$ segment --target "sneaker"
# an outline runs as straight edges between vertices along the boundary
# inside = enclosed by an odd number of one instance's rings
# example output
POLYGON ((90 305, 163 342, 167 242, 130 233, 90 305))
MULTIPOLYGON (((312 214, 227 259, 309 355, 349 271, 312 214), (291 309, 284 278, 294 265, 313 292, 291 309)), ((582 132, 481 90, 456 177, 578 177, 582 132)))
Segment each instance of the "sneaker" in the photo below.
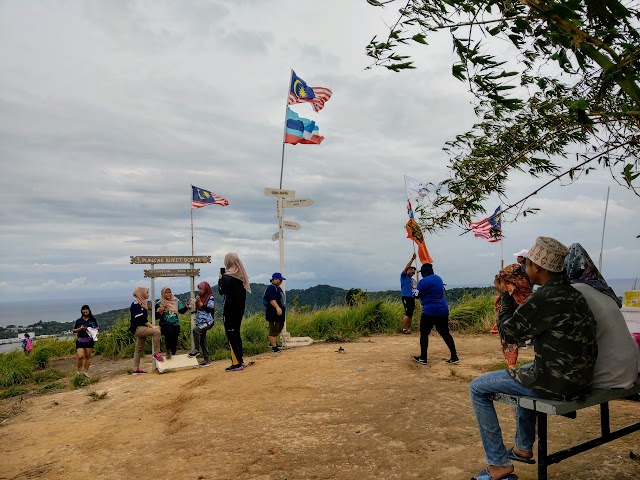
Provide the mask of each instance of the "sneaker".
POLYGON ((277 345, 275 346, 271 346, 271 349, 273 353, 277 353, 281 351, 281 350, 277 345))
POLYGON ((199 366, 202 367, 207 367, 211 365, 212 364, 208 361, 203 361, 199 363, 199 366))
POLYGON ((227 372, 237 371, 240 371, 244 369, 244 365, 242 364, 235 364, 228 367, 224 370, 227 372))
POLYGON ((152 355, 154 359, 155 359, 159 362, 164 362, 164 357, 163 359, 162 355, 158 352, 152 355))
POLYGON ((131 374, 133 375, 146 374, 147 372, 143 370, 138 368, 139 369, 134 369, 131 374))
POLYGON ((83 372, 84 377, 89 378, 90 378, 90 376, 88 372, 83 372))
POLYGON ((171 352, 167 351, 165 356, 167 360, 172 358, 172 356, 171 352))
POLYGON ((187 355, 191 358, 192 358, 196 357, 200 355, 200 352, 198 350, 194 350, 187 355))
POLYGON ((427 364, 427 360, 422 358, 419 356, 414 356, 413 359, 416 362, 422 365, 426 365, 427 364))
POLYGON ((457 358, 455 359, 450 359, 445 361, 445 363, 452 365, 457 364, 459 364, 459 359, 457 358))
POLYGON ((402 329, 402 332, 400 333, 405 334, 410 334, 413 332, 409 329, 402 329))

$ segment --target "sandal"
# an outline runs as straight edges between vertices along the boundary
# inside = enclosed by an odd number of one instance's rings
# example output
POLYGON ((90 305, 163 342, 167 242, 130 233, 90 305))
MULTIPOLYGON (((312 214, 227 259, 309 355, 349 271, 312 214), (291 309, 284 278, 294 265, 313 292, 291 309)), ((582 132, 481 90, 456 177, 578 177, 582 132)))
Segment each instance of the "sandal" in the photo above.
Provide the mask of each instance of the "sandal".
POLYGON ((511 448, 507 450, 509 459, 516 461, 522 462, 528 464, 534 464, 537 462, 531 457, 524 457, 519 455, 514 452, 514 447, 511 448))
POLYGON ((470 480, 517 480, 518 478, 517 474, 512 473, 508 474, 505 476, 498 478, 500 479, 495 479, 490 475, 489 470, 490 469, 486 468, 485 469, 479 472, 476 477, 472 477, 472 479, 470 480))

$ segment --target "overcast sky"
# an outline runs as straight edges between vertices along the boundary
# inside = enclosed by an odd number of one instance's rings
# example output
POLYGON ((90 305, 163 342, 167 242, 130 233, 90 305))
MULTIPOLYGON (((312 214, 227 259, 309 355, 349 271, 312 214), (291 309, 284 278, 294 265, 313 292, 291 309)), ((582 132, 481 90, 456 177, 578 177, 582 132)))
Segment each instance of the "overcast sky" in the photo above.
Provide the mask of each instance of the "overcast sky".
MULTIPOLYGON (((275 198, 263 196, 264 187, 278 187, 281 163, 283 118, 291 68, 310 85, 331 88, 334 95, 319 114, 303 103, 292 107, 301 117, 315 119, 325 140, 321 145, 285 146, 283 187, 316 202, 309 208, 286 209, 286 219, 300 223, 303 229, 285 234, 285 271, 288 289, 325 284, 374 290, 399 288, 398 275, 414 251, 404 228, 407 219, 404 174, 428 183, 444 179, 448 159, 442 150, 444 142, 467 130, 474 122, 472 98, 464 85, 451 77, 451 47, 446 36, 414 50, 419 69, 398 74, 381 69, 363 70, 370 63, 364 48, 374 34, 385 34, 384 12, 360 0, 327 0, 312 5, 286 0, 115 1, 40 1, 6 0, 0 3, 0 150, 1 160, 0 299, 129 297, 136 284, 150 284, 143 277, 143 266, 129 264, 130 255, 187 255, 191 253, 189 209, 192 183, 229 199, 229 207, 210 206, 193 211, 196 254, 212 255, 212 265, 202 265, 202 278, 214 282, 226 252, 238 252, 253 282, 266 283, 279 264, 278 242, 270 240, 277 227, 275 198)), ((542 212, 504 225, 504 259, 511 264, 513 252, 530 247, 537 235, 553 236, 567 244, 579 241, 598 262, 607 187, 611 186, 605 240, 603 272, 607 278, 633 278, 640 274, 639 199, 612 181, 610 173, 600 170, 569 186, 552 185, 526 203, 542 212)), ((450 285, 489 285, 500 264, 502 248, 454 228, 426 238, 436 272, 450 285)), ((521 175, 512 178, 506 192, 513 202, 543 183, 521 175)), ((178 291, 188 290, 187 278, 162 280, 178 291)), ((485 205, 491 212, 498 204, 497 196, 485 205)))

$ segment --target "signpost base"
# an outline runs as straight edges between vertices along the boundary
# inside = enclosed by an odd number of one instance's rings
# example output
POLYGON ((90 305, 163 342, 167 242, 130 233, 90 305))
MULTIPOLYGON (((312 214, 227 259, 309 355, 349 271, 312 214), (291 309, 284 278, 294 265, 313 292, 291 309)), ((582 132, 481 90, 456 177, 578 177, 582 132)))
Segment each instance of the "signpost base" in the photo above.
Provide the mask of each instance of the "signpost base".
POLYGON ((182 354, 180 355, 173 355, 170 360, 165 357, 165 362, 155 362, 155 363, 160 374, 168 372, 195 368, 199 367, 198 361, 195 357, 190 357, 186 354, 182 354))
POLYGON ((284 344, 286 348, 305 346, 311 345, 313 343, 313 339, 310 337, 290 337, 285 340, 284 344))

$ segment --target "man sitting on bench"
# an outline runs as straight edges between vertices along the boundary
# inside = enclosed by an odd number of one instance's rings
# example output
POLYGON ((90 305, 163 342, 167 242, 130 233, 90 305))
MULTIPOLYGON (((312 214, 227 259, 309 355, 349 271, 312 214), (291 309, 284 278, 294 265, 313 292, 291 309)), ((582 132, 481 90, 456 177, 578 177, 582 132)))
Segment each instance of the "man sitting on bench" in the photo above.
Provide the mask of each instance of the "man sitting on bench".
POLYGON ((470 383, 471 402, 476 416, 488 466, 477 475, 476 480, 517 479, 512 461, 532 463, 536 416, 535 411, 516 407, 516 427, 515 446, 507 450, 503 443, 502 434, 493 402, 488 395, 499 393, 564 400, 574 399, 589 393, 591 389, 597 352, 596 337, 596 322, 583 295, 571 286, 562 272, 568 249, 557 240, 547 237, 538 237, 529 252, 526 261, 526 272, 532 283, 542 286, 517 308, 504 283, 496 281, 495 285, 501 296, 501 307, 497 323, 501 339, 511 344, 531 339, 535 352, 534 363, 518 368, 493 372, 480 376, 470 383))

